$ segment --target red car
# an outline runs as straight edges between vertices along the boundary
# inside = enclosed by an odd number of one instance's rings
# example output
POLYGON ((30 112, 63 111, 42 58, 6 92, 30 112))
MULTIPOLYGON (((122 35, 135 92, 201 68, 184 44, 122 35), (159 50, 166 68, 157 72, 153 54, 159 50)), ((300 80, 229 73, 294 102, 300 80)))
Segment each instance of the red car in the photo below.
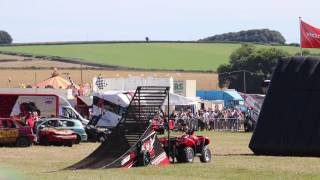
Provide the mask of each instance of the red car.
POLYGON ((14 145, 18 147, 27 147, 31 145, 35 142, 35 136, 32 132, 30 127, 27 126, 21 122, 9 119, 10 118, 0 118, 0 145, 14 145))
POLYGON ((170 149, 169 147, 169 143, 168 138, 159 138, 159 140, 166 152, 168 156, 172 157, 172 159, 176 159, 179 162, 193 162, 194 156, 196 156, 200 157, 200 161, 206 163, 211 161, 211 152, 208 146, 209 143, 210 145, 210 141, 208 137, 200 136, 196 136, 193 131, 190 132, 180 137, 176 137, 170 138, 170 149))
POLYGON ((57 145, 62 145, 72 147, 72 146, 77 138, 77 136, 75 132, 71 130, 63 129, 56 128, 56 126, 49 124, 44 124, 46 125, 41 125, 37 133, 39 140, 39 144, 44 145, 48 145, 52 144, 57 145))

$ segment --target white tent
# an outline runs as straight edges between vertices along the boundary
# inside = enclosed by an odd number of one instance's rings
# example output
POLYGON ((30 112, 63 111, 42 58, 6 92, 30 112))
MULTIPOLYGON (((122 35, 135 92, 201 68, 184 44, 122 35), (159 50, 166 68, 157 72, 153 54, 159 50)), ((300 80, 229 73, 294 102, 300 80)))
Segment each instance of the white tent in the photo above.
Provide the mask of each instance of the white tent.
POLYGON ((99 98, 107 100, 110 102, 115 103, 113 104, 119 105, 123 107, 127 107, 130 103, 132 97, 130 96, 132 95, 125 93, 127 92, 121 91, 104 91, 106 92, 102 92, 94 93, 93 97, 94 96, 99 97, 99 98))
MULTIPOLYGON (((104 92, 94 93, 94 96, 96 96, 103 99, 106 99, 111 102, 115 104, 117 104, 123 107, 127 107, 130 103, 132 97, 131 96, 133 95, 134 91, 130 91, 133 93, 126 93, 129 91, 106 91, 104 92)), ((170 94, 170 106, 193 105, 197 105, 197 101, 189 99, 189 98, 177 94, 171 93, 170 94)), ((164 105, 167 105, 167 98, 164 103, 164 105)))
MULTIPOLYGON (((192 100, 188 98, 177 94, 172 93, 171 92, 169 96, 170 106, 185 105, 196 105, 197 103, 197 102, 192 100)), ((164 104, 165 105, 167 105, 168 101, 167 103, 167 98, 164 104)))
MULTIPOLYGON (((131 76, 131 77, 122 78, 124 77, 111 78, 104 78, 104 79, 108 85, 104 87, 103 91, 111 91, 109 90, 118 91, 130 91, 135 90, 139 86, 167 86, 171 87, 169 92, 173 92, 173 79, 172 77, 164 78, 150 77, 131 76)), ((96 77, 94 78, 93 79, 93 85, 94 85, 93 89, 94 91, 98 91, 96 84, 97 77, 96 77)))

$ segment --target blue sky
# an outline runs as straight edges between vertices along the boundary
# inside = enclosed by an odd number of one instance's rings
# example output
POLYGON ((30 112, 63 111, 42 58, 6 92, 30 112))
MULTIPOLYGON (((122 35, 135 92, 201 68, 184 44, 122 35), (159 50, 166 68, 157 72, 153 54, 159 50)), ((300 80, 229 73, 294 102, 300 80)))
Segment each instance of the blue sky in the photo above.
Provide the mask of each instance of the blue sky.
POLYGON ((144 0, 0 0, 0 29, 8 31, 13 37, 15 42, 37 42, 60 41, 105 40, 143 40, 147 35, 152 40, 195 40, 216 34, 250 29, 263 28, 278 30, 284 35, 288 42, 299 42, 299 34, 298 17, 302 16, 304 20, 316 26, 320 27, 320 15, 319 10, 320 4, 320 0, 266 0, 262 1, 256 0, 144 0))

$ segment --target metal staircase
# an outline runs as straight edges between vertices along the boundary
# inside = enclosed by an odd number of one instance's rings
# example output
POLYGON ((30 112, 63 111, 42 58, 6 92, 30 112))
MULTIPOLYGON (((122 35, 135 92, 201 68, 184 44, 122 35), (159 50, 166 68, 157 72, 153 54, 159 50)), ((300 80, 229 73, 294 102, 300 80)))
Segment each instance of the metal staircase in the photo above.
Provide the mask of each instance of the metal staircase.
POLYGON ((167 95, 169 92, 169 87, 162 87, 154 86, 150 87, 138 87, 131 101, 127 111, 123 118, 118 125, 118 129, 124 131, 124 135, 130 146, 134 145, 139 139, 149 125, 152 118, 158 113, 159 113, 167 95))

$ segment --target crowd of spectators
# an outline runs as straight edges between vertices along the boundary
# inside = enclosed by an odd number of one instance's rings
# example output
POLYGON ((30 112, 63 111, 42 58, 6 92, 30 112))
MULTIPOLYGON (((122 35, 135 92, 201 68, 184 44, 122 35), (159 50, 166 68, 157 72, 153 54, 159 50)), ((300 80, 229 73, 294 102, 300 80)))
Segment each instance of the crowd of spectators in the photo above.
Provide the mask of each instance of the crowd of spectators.
POLYGON ((226 108, 219 110, 220 109, 210 110, 199 110, 198 112, 192 113, 191 110, 179 112, 175 111, 172 113, 170 118, 175 121, 175 129, 181 131, 186 131, 191 129, 194 130, 199 130, 203 131, 204 130, 227 131, 239 131, 243 126, 244 121, 245 117, 243 113, 239 109, 235 108, 226 108))

